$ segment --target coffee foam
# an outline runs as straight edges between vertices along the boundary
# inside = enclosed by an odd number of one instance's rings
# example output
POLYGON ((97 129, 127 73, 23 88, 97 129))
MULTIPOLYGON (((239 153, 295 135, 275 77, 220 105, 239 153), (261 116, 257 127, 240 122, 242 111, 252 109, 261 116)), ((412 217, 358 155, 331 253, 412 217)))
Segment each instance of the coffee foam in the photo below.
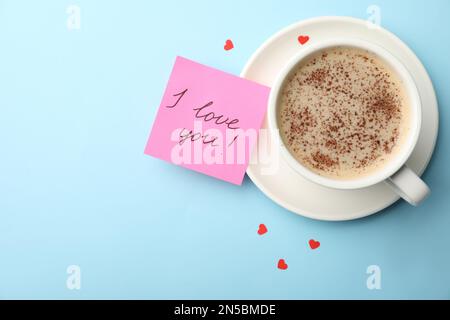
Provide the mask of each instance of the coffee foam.
POLYGON ((319 175, 336 179, 354 179, 369 175, 382 168, 400 151, 402 144, 406 141, 410 127, 410 111, 409 102, 401 80, 395 72, 382 60, 372 53, 362 49, 350 47, 333 47, 312 55, 299 65, 285 82, 281 92, 278 108, 278 123, 283 142, 295 158, 303 165, 319 175))

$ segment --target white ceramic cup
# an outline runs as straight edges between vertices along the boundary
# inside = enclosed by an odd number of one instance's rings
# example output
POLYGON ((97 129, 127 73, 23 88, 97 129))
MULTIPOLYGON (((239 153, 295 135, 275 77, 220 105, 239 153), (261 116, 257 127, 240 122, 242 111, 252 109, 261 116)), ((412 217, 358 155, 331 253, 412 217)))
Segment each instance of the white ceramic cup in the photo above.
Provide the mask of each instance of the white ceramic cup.
POLYGON ((270 129, 279 130, 277 113, 281 92, 285 82, 296 69, 299 64, 312 55, 325 49, 338 46, 361 48, 373 53, 397 74, 403 84, 405 92, 409 99, 410 115, 410 129, 407 137, 394 158, 370 175, 348 180, 340 180, 320 176, 298 162, 283 143, 281 137, 281 153, 291 167, 300 174, 309 180, 323 186, 336 189, 358 189, 368 187, 384 181, 391 186, 393 190, 412 205, 417 205, 425 199, 430 192, 428 186, 409 168, 405 164, 416 146, 421 128, 422 109, 420 97, 415 83, 409 72, 399 60, 384 48, 364 40, 351 38, 341 38, 317 43, 304 48, 283 68, 272 87, 268 105, 268 124, 270 129))

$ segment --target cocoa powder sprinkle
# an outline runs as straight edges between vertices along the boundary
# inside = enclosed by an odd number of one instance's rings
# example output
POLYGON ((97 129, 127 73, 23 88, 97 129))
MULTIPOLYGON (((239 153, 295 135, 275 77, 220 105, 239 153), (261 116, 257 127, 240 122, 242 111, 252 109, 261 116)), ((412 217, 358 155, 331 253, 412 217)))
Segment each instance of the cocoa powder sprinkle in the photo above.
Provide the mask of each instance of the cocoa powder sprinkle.
POLYGON ((303 63, 288 81, 283 89, 278 117, 284 142, 297 159, 318 174, 334 177, 351 173, 361 174, 373 167, 379 165, 393 152, 399 141, 405 110, 405 101, 400 82, 392 71, 379 59, 371 53, 360 49, 343 47, 336 47, 320 53, 303 63))

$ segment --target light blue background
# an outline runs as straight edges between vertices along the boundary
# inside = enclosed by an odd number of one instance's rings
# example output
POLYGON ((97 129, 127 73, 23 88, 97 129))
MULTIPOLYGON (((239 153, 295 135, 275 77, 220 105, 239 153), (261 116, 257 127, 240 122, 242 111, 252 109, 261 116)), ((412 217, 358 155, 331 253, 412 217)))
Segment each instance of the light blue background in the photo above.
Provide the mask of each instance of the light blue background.
POLYGON ((450 153, 447 149, 450 93, 448 89, 450 45, 448 40, 450 1, 354 1, 237 1, 34 1, 0 1, 0 298, 266 298, 270 299, 329 298, 450 298, 450 169, 450 153), (302 19, 324 15, 347 15, 367 19, 366 8, 372 4, 378 4, 382 11, 382 24, 402 38, 421 58, 433 79, 440 102, 441 122, 440 136, 434 157, 424 177, 433 189, 432 197, 418 209, 401 202, 379 214, 359 221, 340 223, 318 222, 294 215, 274 204, 247 179, 241 188, 142 155, 175 55, 181 55, 238 75, 249 57, 263 41, 280 29, 302 19), (82 269, 82 287, 80 291, 66 289, 66 268, 74 263, 82 269), (81 6, 81 31, 71 31, 66 28, 66 9, 71 3, 81 6), (374 263, 382 269, 382 290, 368 291, 366 268, 374 263), (317 251, 310 250, 307 243, 311 237, 323 243, 317 251), (281 272, 275 267, 279 258, 285 258, 290 268, 281 272), (235 49, 226 53, 222 47, 227 38, 233 38, 235 49), (263 237, 256 235, 259 223, 268 225, 269 233, 263 237))

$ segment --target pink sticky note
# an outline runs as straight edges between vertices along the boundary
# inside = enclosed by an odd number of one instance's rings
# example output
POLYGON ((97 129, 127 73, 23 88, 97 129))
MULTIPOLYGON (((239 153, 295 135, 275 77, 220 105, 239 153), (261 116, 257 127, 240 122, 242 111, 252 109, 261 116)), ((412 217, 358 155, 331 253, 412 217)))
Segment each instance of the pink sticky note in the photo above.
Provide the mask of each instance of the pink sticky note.
POLYGON ((242 78, 220 71, 181 57, 177 57, 145 149, 145 154, 150 155, 201 173, 239 185, 242 183, 249 160, 251 151, 256 144, 258 133, 265 115, 270 88, 242 78))

